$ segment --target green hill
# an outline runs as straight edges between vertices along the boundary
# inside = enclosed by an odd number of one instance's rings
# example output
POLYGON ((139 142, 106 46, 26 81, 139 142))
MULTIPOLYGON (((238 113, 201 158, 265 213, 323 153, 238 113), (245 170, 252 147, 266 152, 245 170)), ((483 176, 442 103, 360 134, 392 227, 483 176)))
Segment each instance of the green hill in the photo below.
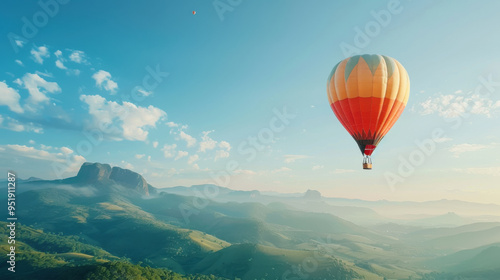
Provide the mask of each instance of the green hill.
POLYGON ((488 229, 471 232, 466 232, 460 233, 453 235, 441 237, 428 241, 425 245, 433 248, 437 250, 450 251, 457 251, 462 250, 469 249, 494 243, 500 243, 500 226, 499 226, 488 229))
POLYGON ((205 274, 214 274, 223 276, 231 279, 235 278, 239 278, 243 280, 250 279, 264 279, 268 280, 277 279, 302 279, 299 277, 306 277, 309 279, 352 279, 359 278, 360 275, 348 267, 340 260, 324 255, 318 254, 312 251, 287 250, 252 244, 238 244, 226 248, 206 257, 195 266, 192 270, 205 274))

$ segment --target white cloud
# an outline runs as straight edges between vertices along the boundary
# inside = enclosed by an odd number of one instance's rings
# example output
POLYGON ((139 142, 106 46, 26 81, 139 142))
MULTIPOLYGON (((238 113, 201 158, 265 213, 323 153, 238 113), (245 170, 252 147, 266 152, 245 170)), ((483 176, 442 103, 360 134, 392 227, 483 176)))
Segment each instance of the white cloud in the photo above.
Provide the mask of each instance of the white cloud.
POLYGON ((479 175, 500 176, 500 167, 483 167, 481 168, 470 168, 460 169, 456 169, 454 170, 461 173, 465 173, 464 172, 468 174, 479 175))
POLYGON ((42 150, 51 150, 55 148, 51 146, 47 146, 43 144, 40 145, 40 146, 42 150))
POLYGON ((65 154, 72 154, 74 151, 67 147, 62 147, 60 148, 61 152, 63 152, 65 154))
MULTIPOLYGON (((43 150, 36 149, 36 148, 24 145, 16 145, 1 145, 0 150, 4 157, 8 158, 21 157, 43 161, 47 161, 47 164, 51 164, 58 169, 58 172, 74 172, 78 171, 80 167, 86 160, 83 156, 74 154, 70 155, 59 152, 53 152, 53 153, 43 150)), ((60 151, 61 147, 56 150, 60 151)))
POLYGON ((458 157, 463 153, 468 152, 472 152, 481 150, 486 148, 488 147, 486 145, 474 144, 463 143, 465 144, 460 144, 454 145, 448 149, 452 154, 453 152, 454 157, 458 157))
POLYGON ((7 117, 4 124, 3 122, 4 120, 2 117, 0 123, 0 127, 3 128, 14 131, 19 132, 32 132, 40 134, 43 133, 43 128, 31 122, 23 123, 17 120, 10 117, 7 117))
POLYGON ((34 61, 40 64, 43 64, 43 59, 49 57, 50 57, 50 55, 48 51, 48 48, 44 46, 41 46, 37 48, 33 48, 31 51, 34 61))
POLYGON ((52 93, 59 92, 62 90, 56 82, 49 82, 44 79, 37 74, 26 73, 22 79, 24 86, 28 91, 30 95, 27 101, 32 104, 37 104, 43 102, 47 102, 51 99, 45 93, 52 93))
POLYGON ((278 173, 291 171, 291 169, 287 167, 281 167, 281 168, 270 171, 273 173, 278 173))
POLYGON ((258 174, 255 171, 242 169, 238 169, 234 171, 234 174, 252 175, 258 174))
POLYGON ((159 141, 155 141, 152 143, 153 147, 153 148, 157 148, 159 143, 157 142, 159 141))
POLYGON ((336 169, 331 173, 336 174, 340 174, 351 173, 355 172, 355 170, 349 169, 336 169))
POLYGON ((458 90, 453 93, 458 94, 460 94, 464 92, 462 90, 458 90))
POLYGON ((60 60, 56 60, 55 64, 57 68, 58 67, 60 69, 66 70, 67 68, 68 67, 64 66, 63 62, 60 60))
POLYGON ((3 82, 0 82, 0 106, 3 105, 8 106, 11 111, 18 113, 23 113, 24 111, 21 107, 19 103, 20 97, 19 93, 15 89, 8 87, 4 80, 3 82))
POLYGON ((165 124, 169 127, 174 128, 172 127, 177 127, 180 125, 173 122, 168 122, 165 124))
POLYGON ((102 70, 97 71, 92 77, 96 82, 96 86, 97 86, 102 89, 103 88, 108 91, 112 94, 116 93, 116 91, 118 87, 117 83, 110 79, 112 78, 110 73, 106 71, 102 70))
POLYGON ((53 78, 53 74, 48 72, 49 71, 44 70, 46 71, 42 72, 37 70, 36 69, 35 74, 46 77, 51 78, 53 78))
POLYGON ((215 156, 214 161, 215 161, 220 158, 227 158, 231 155, 230 154, 228 151, 222 150, 217 150, 215 156))
POLYGON ((324 168, 324 166, 322 165, 314 165, 312 168, 312 170, 319 170, 324 168))
POLYGON ((187 147, 191 147, 195 145, 197 141, 196 140, 195 138, 188 134, 183 131, 180 131, 179 136, 182 140, 186 141, 187 147))
POLYGON ((22 48, 24 46, 25 42, 26 41, 20 40, 15 40, 16 45, 22 48))
POLYGON ((54 55, 59 58, 60 57, 62 56, 62 52, 60 50, 56 50, 58 51, 54 52, 54 55))
POLYGON ((220 158, 228 158, 230 155, 229 151, 231 150, 231 145, 226 141, 222 141, 218 143, 218 147, 222 149, 218 150, 217 149, 214 160, 215 161, 220 158))
POLYGON ((181 173, 174 168, 172 168, 167 171, 167 176, 170 177, 174 176, 175 175, 179 174, 181 173))
POLYGON ((132 164, 122 160, 120 164, 124 169, 126 169, 133 170, 134 168, 134 166, 132 164))
POLYGON ((437 143, 439 143, 448 142, 453 140, 452 138, 444 137, 440 137, 442 138, 437 138, 433 140, 437 143))
POLYGON ((23 62, 20 60, 16 59, 15 61, 18 65, 23 66, 24 66, 23 62))
POLYGON ((189 156, 187 163, 191 165, 195 163, 195 162, 199 160, 199 157, 196 153, 195 155, 189 156))
POLYGON ((155 127, 157 122, 166 117, 166 113, 162 110, 151 105, 147 107, 141 107, 129 102, 122 102, 122 104, 112 101, 108 101, 100 95, 82 95, 79 99, 89 106, 88 110, 93 119, 93 125, 101 130, 105 129, 110 137, 119 140, 125 139, 129 140, 146 141, 148 134, 148 128, 155 127))
POLYGON ((304 155, 285 155, 284 158, 284 163, 292 163, 298 160, 308 158, 308 156, 304 155))
POLYGON ((136 87, 137 92, 141 93, 143 96, 147 97, 153 94, 153 92, 151 91, 146 91, 144 88, 140 87, 136 87))
POLYGON ((177 146, 176 144, 171 144, 173 145, 163 145, 165 146, 161 149, 164 153, 164 157, 167 158, 171 158, 175 156, 175 150, 177 146))
POLYGON ((199 151, 202 152, 206 152, 207 150, 211 150, 215 148, 217 143, 218 142, 209 137, 209 134, 214 131, 206 131, 202 132, 203 136, 202 135, 202 140, 199 145, 199 151))
POLYGON ((18 78, 16 78, 13 82, 18 85, 21 86, 22 86, 23 82, 18 78))
POLYGON ((186 151, 178 151, 177 156, 176 155, 175 160, 177 160, 186 156, 188 156, 188 152, 186 151))
POLYGON ((79 63, 86 62, 85 53, 83 51, 75 50, 70 54, 69 59, 74 62, 79 63))
MULTIPOLYGON (((29 140, 29 144, 33 145, 34 143, 35 145, 35 141, 33 140, 29 140)), ((1 120, 0 122, 1 124, 1 120)), ((1 116, 0 115, 0 117, 1 117, 1 116)))
POLYGON ((226 150, 229 151, 231 150, 231 145, 226 141, 220 141, 218 146, 220 146, 218 147, 226 150))
POLYGON ((483 97, 477 94, 465 95, 457 92, 455 94, 441 95, 429 98, 420 104, 420 109, 419 113, 422 115, 437 114, 442 117, 447 118, 454 118, 469 113, 469 114, 482 115, 489 117, 500 107, 495 105, 500 101, 495 101, 491 99, 483 97))
POLYGON ((144 154, 137 154, 136 153, 135 158, 140 159, 141 159, 146 155, 144 154))

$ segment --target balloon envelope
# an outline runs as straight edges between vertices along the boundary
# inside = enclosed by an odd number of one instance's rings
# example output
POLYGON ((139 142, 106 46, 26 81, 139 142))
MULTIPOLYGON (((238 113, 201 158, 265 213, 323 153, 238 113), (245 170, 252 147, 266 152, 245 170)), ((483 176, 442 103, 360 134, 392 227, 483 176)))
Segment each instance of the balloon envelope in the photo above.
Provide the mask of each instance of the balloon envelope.
POLYGON ((343 126, 356 141, 363 155, 369 157, 382 139, 391 128, 402 113, 408 101, 410 84, 408 74, 402 65, 395 59, 380 55, 358 55, 343 60, 334 67, 328 79, 327 88, 329 103, 334 113, 343 126))

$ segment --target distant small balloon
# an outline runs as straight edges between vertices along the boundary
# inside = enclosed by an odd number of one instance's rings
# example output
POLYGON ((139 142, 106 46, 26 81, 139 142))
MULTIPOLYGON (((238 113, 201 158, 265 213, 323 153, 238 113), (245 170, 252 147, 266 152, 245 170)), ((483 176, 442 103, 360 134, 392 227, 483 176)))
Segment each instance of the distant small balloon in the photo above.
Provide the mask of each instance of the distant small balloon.
POLYGON ((196 11, 192 11, 192 14, 195 15, 196 13, 196 11))

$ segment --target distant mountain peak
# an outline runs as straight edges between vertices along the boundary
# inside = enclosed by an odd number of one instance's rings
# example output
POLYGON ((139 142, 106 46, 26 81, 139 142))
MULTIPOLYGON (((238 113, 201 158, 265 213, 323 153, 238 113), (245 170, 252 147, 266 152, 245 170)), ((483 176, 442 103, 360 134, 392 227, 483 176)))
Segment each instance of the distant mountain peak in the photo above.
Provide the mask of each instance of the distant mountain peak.
POLYGON ((76 177, 80 182, 89 183, 94 183, 100 181, 104 179, 109 179, 112 167, 108 164, 85 162, 81 167, 76 177))
POLYGON ((122 185, 136 190, 149 196, 148 184, 145 179, 141 175, 137 173, 127 169, 123 169, 119 167, 113 167, 109 176, 109 179, 113 180, 118 183, 122 185))
POLYGON ((33 176, 29 177, 29 178, 24 181, 26 182, 30 182, 39 181, 43 180, 43 179, 36 177, 33 176))
POLYGON ((308 189, 304 194, 303 198, 311 200, 318 200, 322 197, 320 192, 316 190, 314 190, 308 189))
POLYGON ((149 196, 150 192, 150 186, 144 178, 139 174, 135 172, 130 170, 117 167, 112 167, 108 164, 85 162, 81 167, 75 179, 82 183, 86 183, 90 184, 100 182, 104 182, 107 180, 111 180, 118 184, 123 186, 127 188, 133 189, 145 195, 149 196))

